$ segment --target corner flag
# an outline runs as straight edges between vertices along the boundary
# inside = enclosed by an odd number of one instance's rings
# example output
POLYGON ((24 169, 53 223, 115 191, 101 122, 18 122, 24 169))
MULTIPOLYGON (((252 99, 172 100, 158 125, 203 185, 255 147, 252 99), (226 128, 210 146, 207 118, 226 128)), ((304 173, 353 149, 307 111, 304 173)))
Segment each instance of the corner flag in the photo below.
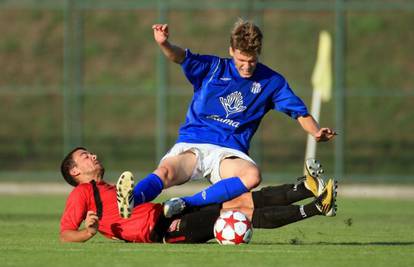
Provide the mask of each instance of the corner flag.
POLYGON ((317 59, 311 80, 314 90, 318 90, 320 93, 323 101, 326 102, 331 99, 332 83, 332 78, 331 55, 331 51, 332 43, 330 34, 326 31, 321 31, 319 38, 319 46, 317 55, 317 59))
MULTIPOLYGON (((319 38, 319 45, 317 54, 317 58, 314 70, 311 78, 311 82, 313 87, 311 114, 315 119, 317 121, 319 121, 321 105, 322 99, 325 103, 331 99, 332 83, 332 74, 331 57, 332 43, 330 34, 326 31, 321 31, 319 38)), ((316 140, 310 135, 308 135, 307 144, 305 155, 305 161, 309 158, 314 158, 316 154, 316 140)))

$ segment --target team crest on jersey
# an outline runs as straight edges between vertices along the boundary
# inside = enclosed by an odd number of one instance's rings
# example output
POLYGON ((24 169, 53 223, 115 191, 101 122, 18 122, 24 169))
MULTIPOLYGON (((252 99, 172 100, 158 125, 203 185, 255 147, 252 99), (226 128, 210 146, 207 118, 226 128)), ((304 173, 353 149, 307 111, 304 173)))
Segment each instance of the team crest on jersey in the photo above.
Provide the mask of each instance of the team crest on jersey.
POLYGON ((257 94, 261 92, 262 89, 260 83, 256 82, 253 82, 251 89, 251 91, 253 94, 257 94))
POLYGON ((232 93, 225 98, 224 97, 220 97, 220 101, 224 108, 226 112, 226 118, 227 118, 232 114, 238 113, 244 111, 247 107, 243 105, 243 97, 241 93, 242 92, 237 91, 232 93))

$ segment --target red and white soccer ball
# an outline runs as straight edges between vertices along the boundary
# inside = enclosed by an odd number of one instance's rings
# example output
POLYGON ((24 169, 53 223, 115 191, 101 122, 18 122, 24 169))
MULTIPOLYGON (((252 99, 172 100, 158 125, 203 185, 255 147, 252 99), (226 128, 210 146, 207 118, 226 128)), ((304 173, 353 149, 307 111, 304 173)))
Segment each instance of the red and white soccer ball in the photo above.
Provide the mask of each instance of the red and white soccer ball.
POLYGON ((214 225, 214 235, 218 243, 224 245, 236 245, 246 243, 248 243, 251 239, 253 231, 251 224, 249 220, 242 212, 235 210, 229 210, 221 213, 214 225))

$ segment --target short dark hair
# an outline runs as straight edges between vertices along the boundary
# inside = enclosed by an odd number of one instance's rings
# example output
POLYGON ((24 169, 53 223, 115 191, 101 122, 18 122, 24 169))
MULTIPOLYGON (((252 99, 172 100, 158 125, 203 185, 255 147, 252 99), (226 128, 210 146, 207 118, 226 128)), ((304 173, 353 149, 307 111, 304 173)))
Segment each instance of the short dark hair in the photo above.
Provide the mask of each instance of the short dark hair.
POLYGON ((60 170, 63 177, 67 183, 75 187, 78 185, 78 182, 71 176, 70 171, 72 168, 76 166, 76 164, 74 160, 73 159, 73 155, 76 151, 81 150, 87 150, 86 148, 82 147, 76 147, 66 155, 61 164, 60 170))
POLYGON ((231 33, 230 41, 230 45, 233 50, 237 49, 244 53, 246 53, 250 55, 255 54, 260 55, 262 47, 262 43, 263 35, 259 27, 250 21, 246 21, 240 18, 235 24, 233 29, 231 33))

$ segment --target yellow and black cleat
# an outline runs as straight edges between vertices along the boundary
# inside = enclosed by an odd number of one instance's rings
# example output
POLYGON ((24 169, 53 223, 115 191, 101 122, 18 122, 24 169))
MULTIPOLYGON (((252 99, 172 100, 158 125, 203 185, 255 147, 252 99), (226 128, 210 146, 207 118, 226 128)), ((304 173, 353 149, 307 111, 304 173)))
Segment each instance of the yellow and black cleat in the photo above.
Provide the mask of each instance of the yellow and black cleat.
POLYGON ((324 183, 323 175, 324 171, 320 162, 314 158, 310 158, 305 161, 305 175, 304 184, 307 189, 312 192, 315 197, 316 197, 320 196, 325 186, 325 181, 324 183))
POLYGON ((132 173, 128 171, 124 171, 121 175, 118 180, 116 185, 117 197, 118 210, 121 217, 124 218, 128 218, 131 216, 132 210, 134 206, 134 198, 133 194, 134 182, 134 177, 132 173))
POLYGON ((315 204, 318 209, 322 214, 326 216, 331 217, 335 216, 337 211, 336 201, 337 193, 337 181, 333 180, 334 179, 329 179, 321 195, 315 200, 315 204))

